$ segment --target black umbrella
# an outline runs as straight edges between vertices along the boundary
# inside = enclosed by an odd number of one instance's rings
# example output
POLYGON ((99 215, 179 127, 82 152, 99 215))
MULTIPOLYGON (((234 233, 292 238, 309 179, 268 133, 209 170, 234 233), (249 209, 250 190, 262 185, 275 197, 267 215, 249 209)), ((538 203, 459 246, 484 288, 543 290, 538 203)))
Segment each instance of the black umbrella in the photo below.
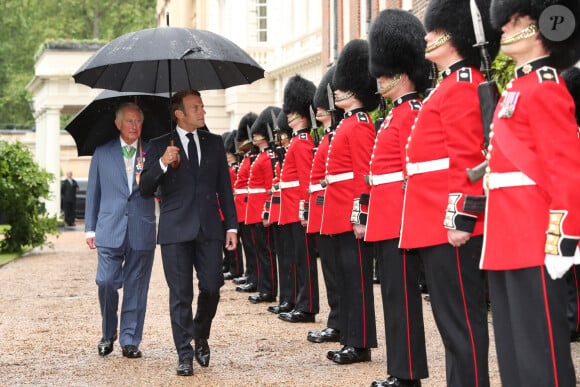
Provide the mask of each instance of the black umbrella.
POLYGON ((101 93, 88 105, 84 108, 69 122, 65 128, 73 137, 77 146, 78 156, 92 155, 97 146, 105 143, 119 136, 119 132, 114 122, 116 109, 122 102, 132 102, 137 103, 144 113, 144 120, 141 138, 145 141, 163 134, 169 131, 167 118, 169 113, 169 93, 157 95, 142 93, 117 92, 117 91, 106 90, 101 93))
POLYGON ((132 32, 119 37, 104 46, 91 57, 73 76, 76 82, 84 84, 94 88, 151 93, 158 93, 189 89, 203 90, 227 88, 233 86, 250 83, 264 77, 264 69, 236 44, 217 34, 204 30, 176 27, 160 27, 132 32))

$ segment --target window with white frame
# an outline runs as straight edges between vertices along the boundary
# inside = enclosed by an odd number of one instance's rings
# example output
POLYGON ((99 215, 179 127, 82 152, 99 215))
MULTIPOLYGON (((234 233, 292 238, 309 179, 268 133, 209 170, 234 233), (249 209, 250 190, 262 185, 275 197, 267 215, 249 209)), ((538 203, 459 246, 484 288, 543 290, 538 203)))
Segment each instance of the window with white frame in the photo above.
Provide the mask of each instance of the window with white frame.
POLYGON ((257 42, 267 42, 267 0, 256 0, 257 28, 257 42))

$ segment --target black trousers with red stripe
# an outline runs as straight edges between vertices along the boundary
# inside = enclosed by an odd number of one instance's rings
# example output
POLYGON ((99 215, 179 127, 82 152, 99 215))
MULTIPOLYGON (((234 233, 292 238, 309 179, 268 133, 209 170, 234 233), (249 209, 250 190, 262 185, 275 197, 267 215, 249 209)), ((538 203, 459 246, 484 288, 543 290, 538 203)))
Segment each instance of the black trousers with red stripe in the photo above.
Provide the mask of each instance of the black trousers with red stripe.
POLYGON ((577 336, 580 332, 580 265, 574 265, 564 277, 566 279, 568 292, 568 301, 566 313, 567 314, 570 330, 571 337, 577 336))
POLYGON ((258 271, 257 292, 277 296, 278 286, 277 279, 278 279, 276 255, 274 240, 274 233, 271 228, 273 226, 266 227, 261 223, 250 224, 258 261, 258 271))
POLYGON ((294 263, 294 245, 290 237, 290 225, 286 224, 287 225, 273 225, 269 227, 274 227, 274 236, 278 262, 279 282, 279 300, 280 304, 286 302, 292 304, 296 304, 296 269, 294 263))
POLYGON ((488 354, 489 350, 488 321, 485 272, 479 269, 482 244, 482 236, 474 236, 463 246, 456 248, 447 243, 433 246, 419 248, 418 252, 423 260, 434 318, 445 348, 447 386, 452 387, 485 387, 489 386, 488 354))
POLYGON ((358 348, 377 348, 377 340, 372 275, 373 271, 372 264, 373 255, 372 246, 368 243, 355 238, 353 230, 339 234, 331 235, 331 237, 339 253, 337 257, 337 275, 340 292, 340 301, 339 305, 340 311, 340 322, 341 344, 358 348))
POLYGON ((318 241, 318 248, 321 261, 321 266, 326 289, 327 298, 328 304, 330 309, 327 322, 327 327, 340 330, 340 322, 339 318, 340 314, 340 302, 339 291, 340 285, 338 281, 337 268, 336 261, 339 254, 338 246, 333 241, 329 235, 322 235, 318 233, 315 233, 318 241))
POLYGON ((501 378, 503 386, 540 386, 544 387, 555 386, 561 387, 576 386, 574 367, 572 362, 569 338, 569 327, 566 315, 567 290, 565 280, 552 280, 543 266, 516 270, 502 271, 488 271, 496 347, 501 378))
POLYGON ((297 292, 295 310, 308 313, 317 314, 319 311, 319 299, 318 276, 316 246, 316 241, 314 236, 306 233, 306 229, 302 226, 300 222, 294 222, 289 224, 290 235, 294 248, 294 264, 296 268, 297 292))
POLYGON ((246 265, 245 275, 247 276, 247 283, 252 283, 257 285, 258 278, 257 269, 258 271, 257 264, 258 261, 253 237, 251 227, 242 222, 243 223, 239 223, 239 230, 242 241, 246 265))
POLYGON ((403 379, 423 379, 428 377, 427 357, 426 352, 421 292, 419 285, 421 263, 418 254, 413 250, 409 251, 398 248, 399 238, 374 243, 380 272, 382 301, 385 324, 387 351, 387 374, 403 379))

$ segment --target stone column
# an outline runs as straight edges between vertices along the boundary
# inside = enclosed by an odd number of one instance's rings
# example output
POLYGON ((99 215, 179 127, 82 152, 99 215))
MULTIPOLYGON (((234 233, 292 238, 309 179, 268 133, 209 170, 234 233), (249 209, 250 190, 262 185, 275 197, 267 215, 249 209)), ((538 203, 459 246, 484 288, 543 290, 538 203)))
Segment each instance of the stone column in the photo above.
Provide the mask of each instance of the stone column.
POLYGON ((38 164, 43 168, 45 168, 46 162, 46 151, 44 145, 46 142, 46 112, 47 111, 43 110, 39 112, 35 112, 34 116, 35 120, 36 134, 36 138, 35 157, 38 164))
POLYGON ((45 151, 45 168, 48 172, 53 174, 53 179, 50 184, 50 196, 46 203, 46 208, 49 215, 60 217, 60 212, 61 208, 60 203, 60 145, 60 113, 63 106, 50 105, 46 107, 46 115, 45 124, 46 122, 44 144, 36 144, 44 147, 45 151))

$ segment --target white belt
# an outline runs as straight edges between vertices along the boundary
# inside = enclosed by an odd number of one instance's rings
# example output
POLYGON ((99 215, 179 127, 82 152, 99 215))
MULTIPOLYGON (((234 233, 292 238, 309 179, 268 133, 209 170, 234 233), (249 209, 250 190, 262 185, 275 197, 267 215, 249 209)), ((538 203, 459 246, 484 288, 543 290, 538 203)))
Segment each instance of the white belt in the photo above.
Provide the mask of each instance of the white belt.
POLYGON ((485 176, 484 180, 485 188, 490 190, 507 187, 514 187, 523 186, 536 185, 536 183, 526 175, 521 172, 509 172, 507 173, 491 173, 485 176))
POLYGON ((244 194, 247 194, 248 192, 247 188, 243 188, 241 189, 235 189, 234 192, 236 195, 244 194))
POLYGON ((325 180, 327 184, 331 184, 343 181, 350 180, 354 178, 354 173, 352 172, 348 172, 344 173, 335 175, 327 175, 325 176, 325 180))
POLYGON ((265 193, 267 192, 265 188, 247 188, 247 190, 248 194, 261 193, 265 193))
POLYGON ((316 192, 321 191, 325 189, 321 184, 313 184, 309 186, 308 190, 309 194, 316 192))
POLYGON ((418 174, 437 171, 447 169, 449 168, 449 158, 443 158, 445 159, 440 159, 422 162, 414 163, 407 163, 406 166, 407 170, 407 174, 410 176, 418 174))
POLYGON ((369 175, 366 179, 369 185, 374 186, 390 183, 396 182, 404 180, 404 176, 402 171, 397 172, 378 175, 369 175))
POLYGON ((299 181, 283 182, 281 180, 279 184, 281 190, 282 189, 299 187, 300 185, 299 181))

